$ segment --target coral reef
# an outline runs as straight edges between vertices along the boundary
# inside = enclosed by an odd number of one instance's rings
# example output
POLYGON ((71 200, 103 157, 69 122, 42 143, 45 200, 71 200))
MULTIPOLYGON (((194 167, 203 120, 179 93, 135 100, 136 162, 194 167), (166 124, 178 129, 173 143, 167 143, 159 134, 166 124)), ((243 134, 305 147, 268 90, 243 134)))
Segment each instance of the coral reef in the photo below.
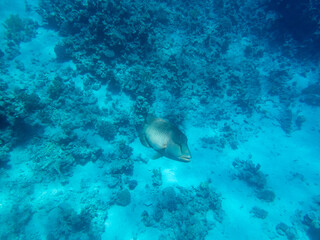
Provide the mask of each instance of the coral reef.
POLYGON ((319 83, 316 83, 309 86, 302 90, 301 95, 301 101, 309 105, 314 106, 320 106, 320 90, 319 83))
POLYGON ((117 194, 117 197, 115 203, 120 206, 126 206, 130 204, 131 200, 131 195, 129 190, 127 189, 125 189, 121 191, 117 194))
MULTIPOLYGON (((176 1, 78 0, 41 0, 37 3, 25 0, 25 13, 11 14, 11 10, 3 9, 3 44, 0 50, 0 176, 3 190, 1 197, 0 239, 101 239, 103 231, 112 229, 113 225, 106 222, 109 210, 129 208, 136 220, 141 211, 141 221, 132 240, 148 231, 144 227, 157 228, 160 233, 159 239, 206 239, 210 230, 223 221, 222 197, 215 191, 209 181, 201 183, 195 177, 209 177, 214 172, 216 180, 231 169, 220 163, 220 156, 241 153, 244 142, 269 128, 260 125, 266 123, 273 129, 280 128, 291 141, 295 131, 310 128, 310 132, 317 132, 318 125, 311 126, 310 113, 320 105, 320 95, 318 61, 320 45, 318 1, 261 0, 257 1, 231 0, 176 1), (136 139, 148 113, 161 116, 189 131, 196 161, 187 167, 174 163, 150 162, 137 146, 136 139), (183 181, 182 176, 198 164, 204 169, 194 171, 183 187, 169 181, 162 169, 177 170, 176 180, 183 181), (43 222, 43 215, 48 219, 39 231, 30 227, 43 222), (208 165, 203 163, 217 154, 218 158, 208 165)), ((246 160, 234 159, 233 179, 244 181, 254 191, 255 201, 246 212, 248 219, 258 222, 269 221, 273 213, 271 208, 279 202, 285 206, 285 200, 277 197, 268 184, 268 177, 251 158, 246 160)), ((274 228, 278 235, 297 240, 302 232, 312 240, 319 239, 319 196, 310 196, 310 206, 301 196, 297 217, 288 224, 280 223, 274 228)), ((296 183, 316 188, 304 172, 294 169, 289 177, 299 179, 296 183)), ((226 238, 233 238, 224 231, 226 238)), ((222 186, 215 182, 218 189, 222 186)))
POLYGON ((313 202, 316 204, 320 206, 320 195, 317 195, 313 197, 313 202))
POLYGON ((152 181, 152 185, 155 187, 158 187, 162 185, 162 176, 161 169, 153 169, 152 181))
POLYGON ((237 173, 233 176, 236 178, 241 180, 245 182, 255 190, 256 195, 258 199, 268 202, 273 202, 275 198, 275 194, 272 190, 268 189, 267 188, 267 175, 263 173, 260 169, 261 168, 260 164, 255 164, 249 159, 250 160, 245 160, 235 159, 233 163, 232 162, 233 167, 237 170, 237 173))
POLYGON ((207 215, 208 211, 212 211, 214 213, 216 221, 222 221, 222 217, 221 200, 219 194, 213 191, 208 182, 203 182, 198 187, 184 188, 179 186, 175 187, 169 187, 162 189, 160 196, 156 196, 157 202, 153 205, 153 209, 143 211, 142 216, 142 221, 146 227, 154 227, 158 228, 164 232, 162 237, 166 239, 205 239, 208 232, 213 226, 213 223, 207 221, 207 215))
POLYGON ((308 212, 308 213, 304 215, 303 219, 303 223, 308 226, 312 228, 319 229, 320 229, 320 220, 315 211, 312 211, 308 212))
POLYGON ((31 219, 34 213, 30 205, 26 204, 16 204, 12 206, 11 213, 11 218, 7 219, 7 225, 13 228, 7 232, 9 236, 6 237, 10 237, 10 231, 13 235, 24 235, 25 233, 25 228, 31 219))
POLYGON ((261 164, 255 164, 250 160, 244 160, 236 159, 232 164, 234 168, 238 170, 238 173, 234 176, 237 178, 246 182, 248 185, 258 189, 262 189, 266 187, 266 175, 260 171, 261 166, 259 165, 261 164))
POLYGON ((109 141, 114 139, 117 133, 117 130, 114 124, 108 121, 102 121, 104 120, 97 122, 97 130, 100 136, 102 136, 104 139, 109 141))
POLYGON ((128 182, 128 186, 130 190, 133 190, 137 187, 138 183, 136 180, 129 180, 128 182))
POLYGON ((75 163, 75 160, 73 156, 62 148, 58 143, 50 142, 40 143, 29 148, 30 153, 33 167, 35 172, 37 172, 38 177, 46 178, 42 181, 46 179, 50 180, 58 178, 62 181, 60 182, 66 183, 67 179, 66 177, 70 174, 70 170, 75 163))
POLYGON ((57 2, 44 1, 40 1, 39 13, 47 23, 49 27, 58 30, 61 35, 65 37, 64 41, 58 45, 56 50, 60 60, 70 58, 79 64, 79 68, 88 71, 95 72, 98 77, 99 68, 103 73, 104 62, 112 62, 115 58, 119 59, 129 53, 134 53, 138 56, 145 55, 152 46, 150 39, 153 32, 151 25, 146 22, 153 22, 150 15, 144 12, 143 5, 139 4, 126 4, 123 2, 116 3, 112 1, 106 2, 88 1, 87 3, 81 2, 71 2, 67 1, 57 2), (86 61, 82 56, 88 56, 92 63, 88 65, 86 61), (99 47, 98 51, 93 51, 92 45, 99 47), (73 11, 68 11, 68 9, 73 9, 73 11))
POLYGON ((268 212, 263 209, 262 209, 258 207, 253 207, 250 211, 250 212, 253 216, 257 218, 264 219, 268 216, 268 212))
POLYGON ((318 23, 320 18, 316 11, 320 7, 320 3, 317 1, 310 1, 306 0, 298 1, 290 2, 292 1, 283 0, 279 1, 271 0, 272 1, 267 1, 265 6, 268 10, 273 12, 277 14, 277 17, 275 18, 270 26, 269 32, 276 32, 276 34, 272 34, 273 37, 281 43, 287 41, 294 40, 297 53, 303 57, 305 57, 306 53, 311 54, 316 54, 314 50, 319 48, 319 42, 320 38, 319 33, 319 27, 318 23))
POLYGON ((296 240, 300 238, 298 237, 296 229, 292 227, 290 227, 284 223, 279 223, 278 225, 277 223, 276 229, 277 233, 282 236, 286 236, 288 240, 296 240))
POLYGON ((238 147, 237 133, 236 132, 231 126, 225 123, 221 128, 219 132, 219 135, 213 136, 215 137, 208 136, 200 138, 201 145, 205 148, 214 149, 221 151, 227 146, 230 145, 231 149, 236 150, 238 147))
POLYGON ((131 157, 133 149, 129 146, 123 141, 121 141, 117 143, 117 149, 109 156, 112 161, 111 164, 110 169, 110 173, 115 175, 119 174, 132 175, 133 170, 134 166, 134 161, 132 157, 131 157))
POLYGON ((36 30, 38 26, 36 22, 31 19, 21 19, 17 14, 15 15, 10 15, 10 17, 5 20, 4 25, 4 26, 6 30, 6 38, 8 41, 12 41, 18 44, 21 42, 29 41, 31 38, 35 37, 36 33, 36 30))
MULTIPOLYGON (((306 235, 308 236, 310 240, 315 240, 319 238, 320 234, 320 219, 317 212, 313 210, 308 212, 301 218, 300 218, 302 223, 306 226, 305 231, 306 231, 306 235)), ((302 212, 301 214, 303 214, 302 212)))
POLYGON ((256 192, 256 195, 258 199, 263 200, 267 202, 273 202, 275 198, 275 193, 273 191, 266 189, 265 190, 261 190, 256 192))
POLYGON ((6 30, 6 34, 5 32, 7 43, 7 48, 5 49, 6 55, 6 57, 10 60, 14 59, 15 57, 19 55, 19 44, 22 42, 26 42, 31 40, 32 38, 36 36, 37 32, 38 24, 34 20, 27 18, 25 19, 21 19, 16 13, 15 15, 11 15, 5 20, 4 24, 3 24, 6 30))
POLYGON ((74 209, 67 203, 61 203, 58 207, 51 211, 48 216, 48 230, 47 239, 54 240, 63 238, 64 239, 83 239, 85 234, 86 239, 97 239, 101 238, 93 231, 92 225, 92 221, 93 217, 90 212, 86 209, 82 209, 80 213, 76 213, 74 209))
POLYGON ((217 136, 215 137, 206 137, 200 138, 201 144, 202 147, 205 148, 213 149, 215 148, 220 151, 225 147, 226 142, 225 138, 221 138, 217 136))

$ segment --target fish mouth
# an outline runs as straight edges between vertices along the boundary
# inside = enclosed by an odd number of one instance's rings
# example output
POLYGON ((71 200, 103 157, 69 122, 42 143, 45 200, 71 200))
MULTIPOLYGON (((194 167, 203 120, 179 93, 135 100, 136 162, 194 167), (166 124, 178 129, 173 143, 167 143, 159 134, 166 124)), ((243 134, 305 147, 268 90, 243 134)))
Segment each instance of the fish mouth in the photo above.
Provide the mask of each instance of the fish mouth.
POLYGON ((186 162, 190 162, 191 156, 187 155, 182 155, 184 156, 180 156, 179 159, 182 161, 186 162))

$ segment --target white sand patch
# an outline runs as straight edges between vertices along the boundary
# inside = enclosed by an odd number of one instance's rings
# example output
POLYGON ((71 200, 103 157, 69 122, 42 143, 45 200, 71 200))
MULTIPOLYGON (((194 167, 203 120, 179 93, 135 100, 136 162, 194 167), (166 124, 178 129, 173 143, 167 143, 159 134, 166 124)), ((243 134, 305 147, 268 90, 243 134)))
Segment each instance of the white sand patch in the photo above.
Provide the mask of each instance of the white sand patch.
POLYGON ((176 177, 175 170, 173 169, 164 169, 162 172, 163 177, 164 181, 164 183, 168 183, 166 184, 172 183, 176 183, 178 182, 176 177))
POLYGON ((105 223, 106 229, 105 227, 105 232, 102 236, 103 240, 111 239, 112 240, 132 240, 136 239, 143 240, 154 239, 158 239, 159 234, 158 230, 151 228, 147 228, 147 232, 141 221, 141 211, 136 211, 133 202, 129 206, 125 207, 118 206, 114 206, 109 210, 108 214, 108 218, 105 223))
MULTIPOLYGON (((20 50, 21 54, 15 59, 19 60, 25 64, 27 70, 31 69, 34 71, 38 69, 39 71, 45 68, 54 69, 53 66, 60 65, 55 62, 52 62, 56 59, 56 55, 54 49, 56 45, 61 38, 59 37, 57 32, 40 27, 37 32, 37 36, 28 42, 22 42, 20 45, 20 50)), ((72 64, 69 65, 75 70, 75 66, 72 64)), ((64 67, 68 65, 68 63, 64 63, 64 67)))

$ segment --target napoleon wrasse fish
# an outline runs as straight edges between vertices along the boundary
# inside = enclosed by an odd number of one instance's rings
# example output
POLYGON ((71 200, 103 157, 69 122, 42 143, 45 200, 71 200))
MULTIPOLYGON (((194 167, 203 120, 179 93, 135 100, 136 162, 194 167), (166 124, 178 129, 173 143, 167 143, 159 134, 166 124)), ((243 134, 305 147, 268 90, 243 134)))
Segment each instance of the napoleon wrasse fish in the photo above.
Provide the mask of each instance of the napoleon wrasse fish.
POLYGON ((141 142, 144 146, 152 148, 159 153, 156 158, 164 156, 171 159, 180 161, 185 162, 189 162, 191 158, 191 154, 188 147, 187 142, 187 137, 175 126, 167 121, 163 119, 154 117, 149 115, 146 120, 143 128, 141 132, 139 137, 141 142))

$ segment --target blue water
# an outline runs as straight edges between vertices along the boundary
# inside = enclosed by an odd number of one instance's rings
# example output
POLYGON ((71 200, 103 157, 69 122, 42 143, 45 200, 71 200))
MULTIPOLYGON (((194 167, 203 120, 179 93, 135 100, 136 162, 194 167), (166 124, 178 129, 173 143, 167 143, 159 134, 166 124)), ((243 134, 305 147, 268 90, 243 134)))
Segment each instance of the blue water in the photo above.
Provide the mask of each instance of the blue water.
MULTIPOLYGON (((319 33, 320 5, 317 1, 249 0, 162 1, 44 0, 9 1, 1 0, 0 6, 0 167, 0 239, 57 240, 151 240, 201 240, 246 240, 257 239, 320 240, 320 197, 319 188, 320 122, 319 33), (192 157, 190 163, 176 161, 158 154, 168 150, 168 142, 161 143, 162 150, 144 146, 139 140, 147 117, 152 115, 164 119, 186 136, 192 157)), ((170 135, 170 139, 178 146, 183 137, 170 135)))

